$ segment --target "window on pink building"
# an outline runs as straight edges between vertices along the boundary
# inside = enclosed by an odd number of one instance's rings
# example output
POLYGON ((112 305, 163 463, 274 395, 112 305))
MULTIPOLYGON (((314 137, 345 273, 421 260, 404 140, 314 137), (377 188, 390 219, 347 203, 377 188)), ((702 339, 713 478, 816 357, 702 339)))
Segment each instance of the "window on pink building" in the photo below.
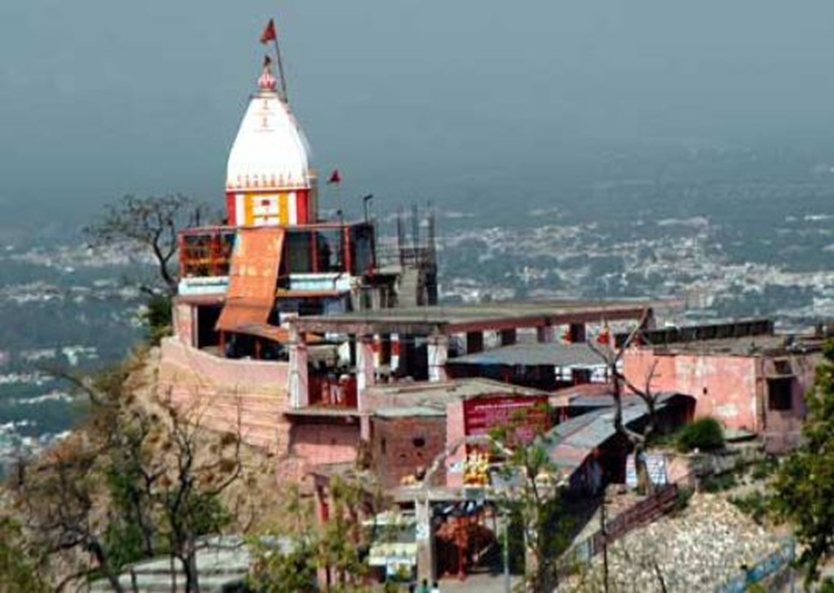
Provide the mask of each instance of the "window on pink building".
POLYGON ((767 380, 768 388, 768 409, 772 411, 788 411, 792 409, 792 395, 794 378, 790 377, 781 377, 779 378, 771 378, 767 380))

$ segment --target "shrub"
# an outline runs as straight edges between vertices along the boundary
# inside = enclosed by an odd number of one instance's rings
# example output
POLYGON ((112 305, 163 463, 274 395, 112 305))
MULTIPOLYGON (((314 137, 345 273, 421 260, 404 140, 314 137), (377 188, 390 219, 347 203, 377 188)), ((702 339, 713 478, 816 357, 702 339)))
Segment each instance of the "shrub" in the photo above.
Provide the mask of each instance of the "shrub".
POLYGON ((670 512, 674 515, 683 512, 689 505, 691 499, 694 494, 694 488, 679 487, 677 490, 674 504, 670 512))
POLYGON ((172 331, 171 323, 172 309, 172 303, 170 297, 158 295, 152 295, 147 302, 147 308, 142 316, 144 322, 147 328, 148 336, 148 340, 151 345, 158 345, 162 338, 171 335, 172 331))
POLYGON ((724 474, 720 475, 707 477, 703 482, 702 485, 704 491, 710 493, 715 493, 735 488, 738 484, 737 480, 734 474, 724 474))
POLYGON ((719 422, 712 418, 701 418, 683 427, 680 432, 677 439, 677 445, 679 450, 686 452, 696 449, 703 451, 711 451, 723 448, 724 444, 724 439, 723 430, 719 422))
POLYGON ((758 462, 754 465, 751 471, 751 475, 752 479, 757 481, 766 479, 772 475, 778 468, 778 461, 774 458, 770 457, 758 462))
POLYGON ((762 525, 768 513, 768 500, 761 492, 753 492, 745 496, 729 498, 730 502, 745 514, 750 516, 757 524, 762 525))

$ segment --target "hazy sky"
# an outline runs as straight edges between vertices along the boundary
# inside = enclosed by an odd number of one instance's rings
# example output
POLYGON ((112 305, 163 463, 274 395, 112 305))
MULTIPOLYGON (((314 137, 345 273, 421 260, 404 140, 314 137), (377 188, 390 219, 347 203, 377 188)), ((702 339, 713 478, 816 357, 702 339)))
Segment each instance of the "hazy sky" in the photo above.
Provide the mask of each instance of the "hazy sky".
POLYGON ((59 201, 100 200, 125 193, 176 191, 221 199, 227 153, 258 71, 263 50, 257 39, 267 18, 276 17, 288 72, 291 102, 315 150, 314 164, 324 172, 338 165, 351 192, 397 187, 419 197, 438 196, 446 185, 468 179, 531 173, 545 178, 574 152, 610 142, 678 141, 685 138, 730 139, 786 138, 786 143, 834 134, 834 3, 830 0, 576 0, 569 1, 418 0, 287 0, 283 2, 210 0, 1 0, 0 11, 0 202, 41 195, 59 201))

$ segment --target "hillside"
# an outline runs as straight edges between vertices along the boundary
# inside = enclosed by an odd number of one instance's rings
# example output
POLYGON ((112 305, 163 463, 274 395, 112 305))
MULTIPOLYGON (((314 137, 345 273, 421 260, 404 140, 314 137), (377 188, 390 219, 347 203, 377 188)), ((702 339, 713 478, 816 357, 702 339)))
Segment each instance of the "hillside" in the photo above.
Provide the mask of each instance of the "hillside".
POLYGON ((12 518, 23 527, 20 548, 30 550, 33 557, 46 556, 42 572, 51 587, 66 580, 80 583, 92 569, 101 568, 103 557, 114 569, 149 554, 186 553, 195 538, 205 532, 249 533, 273 523, 281 491, 275 484, 273 458, 242 443, 238 435, 214 433, 201 429, 197 412, 187 423, 158 396, 157 381, 158 350, 154 349, 135 352, 122 366, 77 387, 91 400, 91 414, 85 422, 66 437, 24 466, 19 464, 3 486, 0 495, 0 516, 12 518))

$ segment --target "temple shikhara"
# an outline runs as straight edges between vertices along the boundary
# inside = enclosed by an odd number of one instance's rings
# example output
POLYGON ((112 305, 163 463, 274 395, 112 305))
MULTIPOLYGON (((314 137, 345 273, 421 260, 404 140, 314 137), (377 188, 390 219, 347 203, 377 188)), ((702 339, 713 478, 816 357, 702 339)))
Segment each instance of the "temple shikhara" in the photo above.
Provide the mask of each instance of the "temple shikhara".
MULTIPOLYGON (((442 306, 439 294, 434 214, 416 209, 399 215, 390 231, 369 215, 353 221, 340 211, 324 216, 322 185, 300 124, 268 59, 262 68, 227 159, 224 224, 183 229, 179 236, 179 291, 173 306, 174 335, 161 344, 160 391, 181 409, 195 412, 206 430, 241 431, 245 442, 274 454, 276 479, 301 481, 317 494, 321 519, 327 519, 326 489, 329 478, 347 472, 366 472, 404 509, 415 513, 415 530, 398 551, 401 562, 419 567, 422 575, 463 574, 473 568, 473 532, 485 547, 496 541, 488 519, 495 512, 486 494, 473 503, 467 489, 490 485, 490 460, 480 438, 508 425, 519 442, 547 433, 551 460, 573 492, 597 492, 605 483, 628 481, 627 451, 610 428, 612 399, 610 369, 597 350, 614 347, 639 323, 644 331, 619 361, 624 373, 636 385, 655 378, 660 421, 669 428, 705 414, 720 419, 728 430, 758 438, 773 451, 795 446, 805 411, 802 395, 812 380, 821 342, 777 336, 770 321, 755 319, 679 331, 656 327, 655 314, 670 303, 638 299, 538 301, 442 306)), ((648 413, 640 398, 626 397, 625 422, 638 427, 648 413)), ((380 548, 371 554, 384 569, 390 555, 380 548)), ((664 465, 663 483, 674 481, 674 463, 664 465)), ((332 211, 336 190, 334 182, 324 195, 332 211)))

